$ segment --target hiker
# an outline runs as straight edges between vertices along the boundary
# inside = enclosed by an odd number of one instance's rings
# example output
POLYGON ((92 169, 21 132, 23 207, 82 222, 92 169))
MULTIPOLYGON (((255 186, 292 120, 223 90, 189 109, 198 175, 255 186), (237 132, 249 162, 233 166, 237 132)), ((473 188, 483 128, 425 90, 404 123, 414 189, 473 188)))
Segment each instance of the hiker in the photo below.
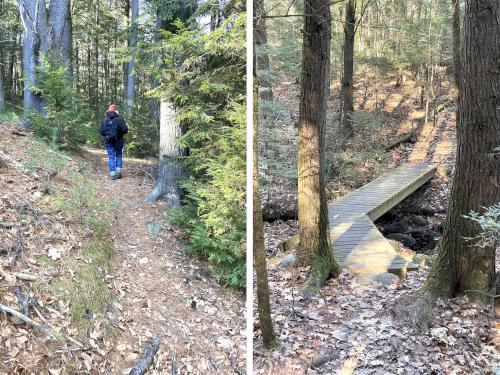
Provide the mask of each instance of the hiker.
POLYGON ((102 120, 100 128, 100 134, 105 138, 105 145, 109 158, 109 168, 111 179, 114 180, 121 178, 122 160, 122 154, 124 143, 123 135, 129 131, 123 118, 118 114, 118 105, 114 104, 110 104, 106 113, 106 117, 102 120))

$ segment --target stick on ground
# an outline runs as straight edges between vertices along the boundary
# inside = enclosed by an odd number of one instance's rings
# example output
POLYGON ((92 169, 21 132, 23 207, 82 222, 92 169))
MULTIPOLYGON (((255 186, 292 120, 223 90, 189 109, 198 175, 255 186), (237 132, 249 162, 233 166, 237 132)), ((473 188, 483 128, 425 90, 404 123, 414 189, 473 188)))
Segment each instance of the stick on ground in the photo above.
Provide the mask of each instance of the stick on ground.
POLYGON ((147 348, 145 349, 143 354, 139 361, 135 365, 129 373, 129 375, 142 375, 146 373, 148 369, 151 365, 153 361, 154 357, 158 350, 162 340, 162 336, 158 336, 153 340, 151 342, 147 348))
POLYGON ((58 339, 58 336, 57 336, 53 333, 41 325, 26 316, 14 309, 2 304, 0 304, 0 310, 6 312, 32 326, 44 334, 48 336, 53 339, 58 339))

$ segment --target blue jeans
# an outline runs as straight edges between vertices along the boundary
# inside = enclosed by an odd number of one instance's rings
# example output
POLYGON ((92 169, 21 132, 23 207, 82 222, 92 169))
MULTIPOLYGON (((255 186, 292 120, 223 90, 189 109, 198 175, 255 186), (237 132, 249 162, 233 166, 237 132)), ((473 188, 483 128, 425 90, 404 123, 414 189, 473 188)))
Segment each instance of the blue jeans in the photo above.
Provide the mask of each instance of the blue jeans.
POLYGON ((110 172, 114 172, 116 167, 121 169, 122 165, 122 154, 124 143, 123 139, 115 144, 106 143, 105 146, 108 154, 109 160, 109 170, 110 172))

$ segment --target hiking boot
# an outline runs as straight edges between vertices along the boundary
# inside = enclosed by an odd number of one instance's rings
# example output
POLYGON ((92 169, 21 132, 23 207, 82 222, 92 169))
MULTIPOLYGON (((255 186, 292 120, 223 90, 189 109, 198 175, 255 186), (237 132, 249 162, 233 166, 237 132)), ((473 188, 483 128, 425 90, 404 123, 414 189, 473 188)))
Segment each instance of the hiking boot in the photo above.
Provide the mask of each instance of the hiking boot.
POLYGON ((118 178, 116 174, 111 176, 111 180, 116 180, 118 178))
POLYGON ((116 176, 117 179, 121 179, 122 178, 122 174, 120 173, 119 172, 116 176))

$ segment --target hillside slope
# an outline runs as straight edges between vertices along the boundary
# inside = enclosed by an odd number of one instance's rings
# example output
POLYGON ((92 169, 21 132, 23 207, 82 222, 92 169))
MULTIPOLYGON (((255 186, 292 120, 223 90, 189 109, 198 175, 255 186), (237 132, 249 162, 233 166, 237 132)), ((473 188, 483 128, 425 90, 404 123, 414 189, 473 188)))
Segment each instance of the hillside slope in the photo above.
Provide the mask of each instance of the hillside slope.
POLYGON ((164 203, 145 204, 143 199, 151 187, 151 165, 142 160, 126 159, 124 179, 111 182, 106 174, 104 153, 86 150, 81 156, 65 154, 54 150, 12 124, 4 123, 0 125, 0 304, 22 311, 18 297, 30 302, 28 317, 56 334, 57 339, 52 339, 30 325, 4 312, 0 312, 0 373, 25 373, 48 374, 89 373, 119 374, 128 373, 152 337, 164 337, 150 374, 176 373, 231 374, 243 367, 245 361, 244 314, 244 301, 241 293, 225 288, 212 278, 205 263, 186 256, 181 249, 182 235, 169 225, 164 203))

